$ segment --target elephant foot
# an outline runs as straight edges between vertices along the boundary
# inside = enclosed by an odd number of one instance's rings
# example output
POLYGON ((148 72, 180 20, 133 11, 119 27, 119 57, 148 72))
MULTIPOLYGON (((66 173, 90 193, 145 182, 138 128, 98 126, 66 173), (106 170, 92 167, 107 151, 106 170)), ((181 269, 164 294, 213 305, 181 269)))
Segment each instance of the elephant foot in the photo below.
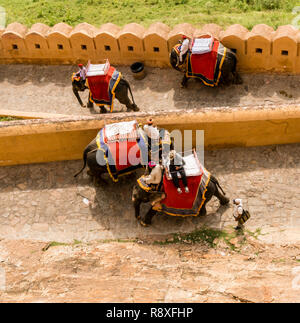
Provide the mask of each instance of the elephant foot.
POLYGON ((206 216, 207 213, 206 208, 201 208, 199 215, 199 216, 203 217, 206 216))
POLYGON ((135 111, 136 112, 141 110, 134 104, 129 107, 127 105, 127 112, 135 111))
POLYGON ((148 224, 147 224, 141 220, 140 223, 143 227, 147 227, 150 225, 148 224))
POLYGON ((100 183, 98 179, 95 177, 94 176, 93 181, 95 187, 100 187, 100 183))
POLYGON ((132 110, 136 112, 141 110, 136 106, 138 105, 134 104, 132 106, 132 110))
POLYGON ((100 113, 103 114, 107 113, 107 111, 104 107, 100 107, 100 113))
POLYGON ((235 73, 234 84, 243 84, 243 80, 239 74, 237 73, 235 73))
POLYGON ((225 198, 221 200, 220 203, 222 205, 226 205, 230 202, 229 198, 225 197, 223 197, 225 198))

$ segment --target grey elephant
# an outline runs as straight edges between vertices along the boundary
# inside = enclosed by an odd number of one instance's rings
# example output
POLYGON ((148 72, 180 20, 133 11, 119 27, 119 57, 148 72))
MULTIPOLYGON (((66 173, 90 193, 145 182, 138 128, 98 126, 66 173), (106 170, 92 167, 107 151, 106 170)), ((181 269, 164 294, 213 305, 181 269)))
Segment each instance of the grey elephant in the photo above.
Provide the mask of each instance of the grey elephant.
MULTIPOLYGON (((146 226, 151 225, 153 216, 158 213, 175 216, 206 216, 206 205, 214 195, 219 200, 221 205, 227 205, 230 201, 228 197, 225 196, 225 193, 216 178, 204 169, 204 173, 202 176, 198 186, 196 186, 195 192, 193 198, 193 204, 190 209, 183 206, 179 199, 179 195, 173 195, 166 185, 165 176, 160 185, 160 189, 153 191, 150 186, 146 185, 142 177, 138 179, 137 184, 134 185, 132 193, 132 200, 135 211, 135 218, 140 221, 141 225, 146 226), (153 204, 145 215, 140 215, 140 208, 142 203, 149 203, 149 202, 153 204), (166 199, 172 200, 173 206, 167 205, 166 207, 166 199)), ((187 194, 181 194, 182 197, 181 202, 189 198, 187 194)))
POLYGON ((180 49, 181 43, 174 46, 171 51, 169 57, 171 66, 176 70, 184 74, 181 84, 182 87, 186 87, 187 83, 190 78, 196 78, 201 80, 205 85, 212 86, 216 86, 220 84, 241 84, 242 80, 240 76, 237 71, 237 58, 235 53, 231 50, 222 45, 218 40, 214 40, 216 41, 218 46, 215 50, 216 56, 215 54, 216 63, 214 68, 214 72, 212 77, 202 74, 198 74, 194 72, 192 67, 191 60, 192 54, 190 50, 183 56, 183 60, 184 61, 180 62, 180 49))
MULTIPOLYGON (((136 104, 134 100, 130 85, 127 80, 122 76, 118 84, 114 90, 115 94, 115 97, 120 103, 125 105, 127 109, 127 112, 134 111, 140 111, 136 104), (129 95, 128 95, 130 91, 131 99, 130 101, 129 95)), ((72 77, 72 88, 73 92, 79 103, 83 107, 85 107, 80 97, 79 93, 89 89, 86 82, 82 81, 81 77, 74 73, 72 77)), ((91 93, 89 93, 89 98, 87 104, 87 108, 93 108, 94 104, 92 101, 91 93)), ((98 108, 100 108, 100 113, 106 113, 107 111, 103 105, 98 108)))
POLYGON ((148 161, 151 160, 151 156, 155 150, 159 158, 162 158, 162 151, 167 152, 173 149, 173 142, 170 137, 170 133, 165 129, 159 129, 160 139, 158 145, 153 145, 141 127, 137 127, 138 136, 136 141, 131 141, 123 148, 120 146, 118 158, 115 157, 111 151, 115 149, 109 145, 111 144, 105 143, 102 139, 103 127, 99 132, 96 138, 95 138, 85 147, 83 154, 83 166, 81 170, 73 176, 76 177, 88 166, 88 175, 92 177, 97 184, 100 180, 106 182, 103 178, 103 174, 109 174, 110 178, 115 182, 118 182, 118 177, 135 171, 140 168, 147 167, 148 161), (131 149, 133 149, 135 155, 138 150, 140 157, 133 162, 131 162, 129 157, 131 149), (121 154, 126 161, 128 163, 119 167, 119 162, 121 154))

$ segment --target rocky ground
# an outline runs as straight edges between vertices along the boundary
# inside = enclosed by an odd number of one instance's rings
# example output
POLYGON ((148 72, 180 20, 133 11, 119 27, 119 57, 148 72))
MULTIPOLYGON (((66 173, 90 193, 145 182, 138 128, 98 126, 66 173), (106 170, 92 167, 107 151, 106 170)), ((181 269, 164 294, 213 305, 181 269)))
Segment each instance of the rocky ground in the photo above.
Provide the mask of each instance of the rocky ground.
POLYGON ((214 249, 204 242, 195 244, 185 243, 165 245, 143 240, 136 242, 108 242, 80 243, 67 246, 54 246, 43 252, 44 244, 39 242, 19 241, 0 241, 0 263, 6 274, 6 290, 0 293, 0 301, 37 302, 300 302, 297 271, 300 267, 299 260, 300 250, 299 245, 262 244, 252 236, 247 235, 246 240, 242 246, 233 241, 238 248, 233 251, 222 239, 214 249))
MULTIPOLYGON (((268 74, 270 75, 254 74, 242 75, 244 83, 240 85, 233 85, 214 88, 210 88, 195 80, 189 80, 188 89, 180 89, 182 75, 171 69, 147 68, 147 75, 145 79, 138 81, 133 78, 129 67, 119 66, 118 68, 130 83, 136 103, 144 111, 155 111, 192 108, 211 108, 229 106, 250 106, 282 104, 295 104, 300 103, 299 89, 300 83, 300 76, 268 74)), ((47 66, 1 65, 0 84, 0 108, 15 110, 80 115, 88 115, 100 112, 96 107, 91 110, 81 108, 72 92, 71 83, 71 73, 77 70, 77 66, 47 66)), ((126 110, 115 100, 115 112, 126 110)), ((87 101, 87 93, 82 94, 83 102, 87 101)))

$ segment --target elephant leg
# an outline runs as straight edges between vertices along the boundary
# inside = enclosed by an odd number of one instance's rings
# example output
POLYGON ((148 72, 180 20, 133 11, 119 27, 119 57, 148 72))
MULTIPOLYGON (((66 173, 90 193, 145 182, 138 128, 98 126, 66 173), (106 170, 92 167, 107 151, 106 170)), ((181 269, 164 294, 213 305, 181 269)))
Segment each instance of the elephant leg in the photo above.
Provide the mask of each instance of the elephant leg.
POLYGON ((91 93, 89 93, 89 97, 87 105, 88 108, 93 108, 94 105, 92 101, 91 100, 91 93))
POLYGON ((220 202, 221 205, 225 205, 229 203, 230 199, 225 196, 225 193, 221 187, 217 179, 212 175, 211 176, 211 180, 210 182, 215 186, 214 190, 214 194, 213 195, 217 197, 217 198, 220 202), (224 193, 223 195, 221 192, 221 190, 224 193))
POLYGON ((205 200, 203 204, 199 213, 199 216, 205 216, 207 214, 206 205, 211 199, 212 197, 215 193, 216 189, 216 186, 211 179, 207 186, 207 190, 205 194, 205 200))
POLYGON ((182 88, 186 88, 187 86, 188 79, 186 75, 185 74, 182 80, 181 85, 182 88))
POLYGON ((132 201, 134 202, 135 216, 136 219, 139 220, 141 219, 140 212, 140 204, 142 204, 138 201, 132 201))
POLYGON ((100 113, 103 114, 107 113, 107 111, 104 106, 99 106, 100 110, 100 113))
POLYGON ((77 89, 73 87, 73 92, 76 97, 78 101, 81 106, 81 107, 85 107, 81 99, 77 89))
POLYGON ((139 111, 139 109, 136 104, 129 99, 128 92, 130 86, 128 82, 124 79, 121 79, 115 91, 116 95, 116 97, 120 103, 126 106, 127 110, 127 112, 134 111, 139 111))
POLYGON ((144 219, 141 219, 140 224, 141 222, 141 225, 146 227, 147 226, 151 225, 153 216, 156 214, 156 211, 151 207, 147 213, 144 217, 144 219))
POLYGON ((243 84, 243 80, 237 71, 236 70, 233 74, 234 78, 234 84, 243 84))
POLYGON ((123 97, 118 98, 118 99, 120 103, 125 105, 127 109, 127 112, 134 111, 139 111, 139 108, 135 105, 137 104, 133 104, 128 97, 129 96, 125 97, 121 96, 123 97))
POLYGON ((199 211, 199 216, 202 216, 200 217, 205 216, 206 216, 207 212, 206 207, 207 200, 206 200, 201 208, 200 213, 199 211))
POLYGON ((221 205, 225 205, 229 203, 230 200, 220 192, 218 188, 216 186, 216 190, 214 195, 217 197, 220 202, 221 205))

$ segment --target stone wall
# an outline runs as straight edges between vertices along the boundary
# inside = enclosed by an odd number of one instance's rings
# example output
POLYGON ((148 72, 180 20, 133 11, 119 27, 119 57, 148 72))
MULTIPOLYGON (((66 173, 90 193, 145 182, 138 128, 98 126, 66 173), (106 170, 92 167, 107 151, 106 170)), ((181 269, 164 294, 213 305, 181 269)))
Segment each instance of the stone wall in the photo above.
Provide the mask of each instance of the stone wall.
POLYGON ((172 47, 176 44, 183 34, 189 37, 196 37, 200 35, 209 33, 220 40, 225 46, 234 50, 238 57, 238 66, 240 70, 250 72, 259 72, 272 71, 277 72, 300 73, 300 34, 298 30, 289 25, 279 27, 275 30, 269 26, 262 24, 254 26, 251 31, 240 25, 233 25, 224 30, 216 24, 206 24, 200 30, 187 23, 177 25, 172 29, 160 22, 152 24, 147 30, 141 25, 134 23, 129 24, 121 28, 111 23, 105 24, 98 28, 86 23, 82 23, 73 28, 63 23, 50 27, 40 23, 34 24, 30 29, 18 23, 12 23, 5 29, 0 31, 0 63, 66 64, 72 64, 80 62, 85 63, 90 59, 94 64, 108 57, 112 64, 127 65, 139 60, 150 66, 169 67, 169 53, 172 47))

